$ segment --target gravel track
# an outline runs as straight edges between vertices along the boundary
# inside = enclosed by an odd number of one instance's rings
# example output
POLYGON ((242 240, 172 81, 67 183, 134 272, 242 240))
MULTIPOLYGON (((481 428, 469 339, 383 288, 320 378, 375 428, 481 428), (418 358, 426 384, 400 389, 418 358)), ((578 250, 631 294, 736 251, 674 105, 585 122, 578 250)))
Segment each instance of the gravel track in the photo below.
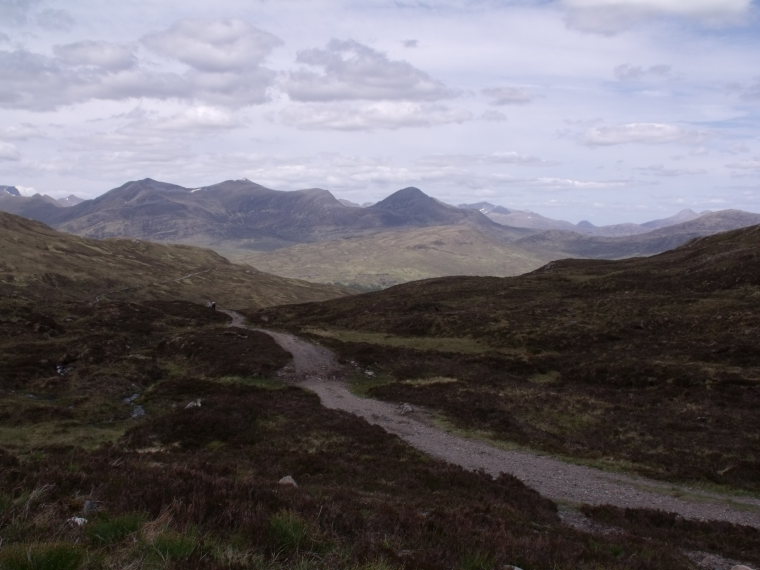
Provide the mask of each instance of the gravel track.
MULTIPOLYGON (((317 394, 325 407, 350 412, 398 436, 422 452, 471 470, 481 469, 492 475, 507 473, 513 475, 543 495, 561 504, 608 504, 620 507, 656 509, 676 513, 688 519, 725 521, 760 528, 760 499, 714 493, 679 485, 572 464, 555 458, 526 451, 501 449, 483 441, 467 438, 447 432, 433 424, 429 415, 424 410, 357 396, 350 391, 342 378, 343 372, 333 353, 329 350, 289 334, 254 328, 268 334, 284 349, 293 355, 293 363, 282 372, 286 380, 317 394)), ((242 315, 224 310, 234 319, 230 326, 245 326, 242 315)))

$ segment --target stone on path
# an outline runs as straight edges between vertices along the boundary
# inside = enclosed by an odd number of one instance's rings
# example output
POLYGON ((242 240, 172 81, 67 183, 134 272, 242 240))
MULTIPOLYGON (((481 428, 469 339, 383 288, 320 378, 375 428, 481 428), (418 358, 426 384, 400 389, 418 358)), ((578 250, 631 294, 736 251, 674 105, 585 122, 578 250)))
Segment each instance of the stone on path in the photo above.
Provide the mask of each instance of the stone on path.
POLYGON ((286 486, 298 487, 298 485, 292 476, 288 475, 286 476, 281 478, 278 482, 279 485, 286 486))

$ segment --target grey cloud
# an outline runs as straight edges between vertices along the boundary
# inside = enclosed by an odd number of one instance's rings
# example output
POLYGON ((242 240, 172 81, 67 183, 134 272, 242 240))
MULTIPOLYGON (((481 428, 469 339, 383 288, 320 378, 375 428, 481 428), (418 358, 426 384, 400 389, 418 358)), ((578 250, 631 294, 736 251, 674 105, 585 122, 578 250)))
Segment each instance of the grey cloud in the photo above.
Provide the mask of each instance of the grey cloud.
POLYGON ((33 8, 40 3, 40 0, 0 0, 0 24, 18 25, 22 25, 27 23, 30 14, 33 8))
POLYGON ((415 127, 424 127, 452 123, 461 123, 473 119, 472 114, 466 111, 456 110, 437 104, 409 102, 380 101, 371 103, 349 105, 334 103, 291 105, 280 112, 279 120, 288 125, 303 129, 318 129, 352 131, 358 130, 397 129, 415 127))
POLYGON ((138 60, 130 47, 102 41, 82 41, 70 44, 55 46, 54 51, 55 55, 68 64, 75 65, 90 65, 113 71, 134 67, 138 60))
POLYGON ((491 99, 490 104, 499 106, 517 104, 523 104, 531 102, 534 98, 527 90, 517 87, 498 87, 483 89, 482 93, 486 96, 491 99))
POLYGON ((284 43, 279 38, 242 20, 234 19, 227 19, 211 21, 186 19, 178 22, 168 30, 146 35, 142 40, 147 47, 165 56, 176 59, 201 72, 228 72, 258 67, 274 49, 284 43))
POLYGON ((661 164, 657 164, 646 167, 637 168, 636 170, 646 175, 668 178, 705 173, 701 170, 692 170, 669 168, 661 164))
POLYGON ((52 9, 46 9, 39 13, 36 18, 37 23, 42 27, 49 30, 58 30, 65 31, 71 29, 75 23, 74 19, 66 10, 52 9))
POLYGON ((738 162, 727 164, 726 167, 733 170, 748 172, 755 172, 760 173, 760 158, 751 158, 753 159, 748 159, 738 162))
POLYGON ((605 35, 615 34, 658 16, 668 16, 691 20, 709 26, 719 26, 740 23, 752 6, 751 0, 703 0, 699 1, 643 0, 559 0, 566 9, 566 21, 567 25, 580 31, 605 35))
POLYGON ((615 77, 620 81, 634 81, 643 80, 649 78, 663 78, 669 76, 672 70, 671 66, 662 64, 646 67, 627 64, 623 64, 615 67, 614 72, 615 77))
POLYGON ((508 120, 508 117, 503 112, 496 110, 490 110, 483 113, 480 118, 485 121, 494 122, 503 122, 508 120))
POLYGON ((380 100, 434 101, 454 96, 453 92, 424 72, 403 61, 392 61, 384 54, 353 40, 344 41, 331 40, 325 49, 312 49, 299 52, 297 61, 312 67, 322 68, 321 72, 302 70, 289 74, 282 87, 292 99, 298 101, 380 100))

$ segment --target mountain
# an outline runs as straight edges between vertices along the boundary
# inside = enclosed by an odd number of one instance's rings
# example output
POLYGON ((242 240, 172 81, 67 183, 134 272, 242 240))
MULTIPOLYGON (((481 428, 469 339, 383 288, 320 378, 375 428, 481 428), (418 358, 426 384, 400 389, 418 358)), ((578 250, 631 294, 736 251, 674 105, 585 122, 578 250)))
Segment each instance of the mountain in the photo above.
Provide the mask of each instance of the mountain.
POLYGON ((13 196, 20 197, 21 195, 19 189, 14 186, 0 185, 0 195, 5 194, 7 194, 13 196))
POLYGON ((449 277, 405 283, 382 291, 328 301, 248 313, 253 321, 317 336, 361 369, 371 368, 378 379, 365 388, 374 397, 426 408, 462 429, 502 441, 616 467, 624 466, 657 478, 718 483, 759 491, 756 433, 760 430, 760 311, 760 225, 695 239, 679 248, 653 256, 614 261, 581 259, 559 260, 519 277, 449 277))
POLYGON ((558 220, 554 220, 529 211, 515 210, 485 202, 470 204, 463 204, 458 207, 473 210, 477 210, 492 220, 502 225, 521 228, 525 228, 542 231, 547 230, 556 230, 579 231, 578 227, 569 222, 558 220))
POLYGON ((605 237, 616 237, 641 234, 662 228, 683 223, 697 218, 711 212, 696 213, 692 210, 686 209, 670 217, 651 221, 640 224, 626 223, 602 226, 597 226, 585 220, 575 224, 565 221, 547 218, 533 212, 509 209, 486 202, 480 202, 472 204, 463 204, 458 207, 463 208, 477 210, 499 224, 522 228, 528 228, 536 230, 553 230, 570 231, 586 235, 605 237))
POLYGON ((200 304, 211 298, 225 305, 269 305, 330 298, 348 293, 346 289, 283 278, 261 272, 249 266, 233 264, 213 251, 182 245, 164 245, 131 239, 93 240, 59 232, 32 220, 0 212, 0 286, 7 297, 20 296, 42 300, 47 304, 56 300, 137 299, 186 299, 200 304))
POLYGON ((445 205, 425 195, 417 189, 405 189, 368 208, 345 206, 326 190, 312 189, 287 192, 272 190, 246 180, 228 181, 202 188, 190 189, 149 179, 127 183, 96 198, 56 212, 46 213, 45 221, 65 231, 96 238, 127 236, 145 239, 264 250, 346 236, 379 231, 389 228, 420 227, 435 225, 468 222, 486 226, 496 226, 484 216, 445 205))
POLYGON ((493 232, 476 225, 462 223, 450 225, 393 230, 308 244, 302 244, 267 252, 246 250, 230 251, 228 257, 280 275, 324 283, 340 283, 369 288, 379 288, 414 280, 449 275, 516 275, 533 270, 555 257, 550 254, 524 248, 506 241, 501 232, 493 232))
POLYGON ((686 222, 667 226, 640 234, 617 237, 587 236, 572 232, 554 231, 538 233, 518 240, 515 243, 529 250, 544 252, 551 251, 557 253, 557 257, 576 257, 606 259, 619 259, 627 257, 653 255, 679 246, 686 243, 692 239, 725 231, 760 224, 760 214, 751 213, 738 210, 724 210, 705 214, 686 222))

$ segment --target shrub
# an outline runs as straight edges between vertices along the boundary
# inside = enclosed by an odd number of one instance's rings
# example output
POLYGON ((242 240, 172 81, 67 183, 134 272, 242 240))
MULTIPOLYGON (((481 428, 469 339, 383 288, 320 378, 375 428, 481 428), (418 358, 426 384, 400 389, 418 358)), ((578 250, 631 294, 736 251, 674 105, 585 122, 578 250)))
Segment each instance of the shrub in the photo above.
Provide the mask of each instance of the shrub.
POLYGON ((276 550, 281 552, 288 553, 297 552, 303 548, 307 548, 311 542, 311 532, 310 525, 298 513, 288 510, 282 510, 275 514, 269 519, 268 530, 269 536, 276 550))
POLYGON ((82 564, 85 557, 84 551, 78 547, 68 544, 44 543, 40 544, 23 544, 13 545, 4 549, 0 554, 0 570, 77 570, 82 564))
POLYGON ((86 533, 90 540, 101 545, 106 545, 113 544, 122 540, 131 534, 135 533, 146 519, 145 515, 141 513, 131 513, 115 517, 104 517, 92 520, 86 525, 86 533))

